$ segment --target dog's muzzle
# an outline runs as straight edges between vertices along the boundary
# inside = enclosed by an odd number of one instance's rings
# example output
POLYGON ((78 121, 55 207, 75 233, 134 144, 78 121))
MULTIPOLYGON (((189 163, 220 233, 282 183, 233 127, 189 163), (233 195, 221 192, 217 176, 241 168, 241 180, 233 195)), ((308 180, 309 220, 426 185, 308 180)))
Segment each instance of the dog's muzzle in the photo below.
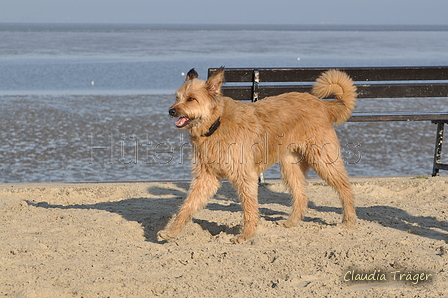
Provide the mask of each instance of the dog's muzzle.
POLYGON ((169 115, 174 118, 175 117, 179 117, 179 118, 175 123, 176 127, 179 128, 183 128, 188 125, 191 121, 191 120, 189 117, 182 115, 181 116, 177 110, 178 109, 172 108, 170 109, 169 110, 169 115))

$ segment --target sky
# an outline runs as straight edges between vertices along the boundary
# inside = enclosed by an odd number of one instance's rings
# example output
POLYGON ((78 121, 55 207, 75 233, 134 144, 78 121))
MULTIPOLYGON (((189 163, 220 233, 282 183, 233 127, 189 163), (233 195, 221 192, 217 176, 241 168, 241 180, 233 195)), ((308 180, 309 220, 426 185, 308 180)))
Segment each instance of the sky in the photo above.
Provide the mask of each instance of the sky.
POLYGON ((355 24, 371 25, 448 25, 448 0, 274 0, 144 0, 0 0, 0 23, 138 23, 169 24, 334 24, 349 25, 355 24))

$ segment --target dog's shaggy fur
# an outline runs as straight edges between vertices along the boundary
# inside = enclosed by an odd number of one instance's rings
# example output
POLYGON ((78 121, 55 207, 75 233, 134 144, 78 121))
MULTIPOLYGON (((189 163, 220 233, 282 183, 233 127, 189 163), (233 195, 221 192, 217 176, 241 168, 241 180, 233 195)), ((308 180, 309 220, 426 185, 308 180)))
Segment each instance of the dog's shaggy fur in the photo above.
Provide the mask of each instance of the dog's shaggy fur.
POLYGON ((196 211, 202 209, 219 188, 221 178, 227 178, 234 186, 241 200, 244 217, 243 233, 234 238, 232 242, 243 242, 253 236, 259 219, 257 193, 259 175, 276 162, 280 163, 283 180, 293 194, 293 208, 289 219, 284 222, 285 227, 295 226, 304 216, 307 205, 305 190, 305 174, 310 167, 338 192, 343 206, 343 222, 352 226, 356 221, 354 199, 341 156, 338 139, 332 124, 342 123, 349 118, 356 102, 356 88, 351 80, 345 73, 335 70, 329 70, 321 75, 312 89, 312 94, 293 92, 263 99, 254 103, 242 103, 222 95, 221 91, 224 69, 222 68, 206 81, 200 80, 194 69, 189 72, 185 82, 177 91, 175 104, 169 109, 169 115, 178 118, 175 124, 180 129, 189 130, 194 149, 192 166, 194 177, 187 197, 174 220, 168 224, 166 228, 158 233, 159 240, 168 240, 176 238, 184 225, 190 220, 196 211), (332 101, 324 101, 320 99, 334 94, 336 99, 332 101))

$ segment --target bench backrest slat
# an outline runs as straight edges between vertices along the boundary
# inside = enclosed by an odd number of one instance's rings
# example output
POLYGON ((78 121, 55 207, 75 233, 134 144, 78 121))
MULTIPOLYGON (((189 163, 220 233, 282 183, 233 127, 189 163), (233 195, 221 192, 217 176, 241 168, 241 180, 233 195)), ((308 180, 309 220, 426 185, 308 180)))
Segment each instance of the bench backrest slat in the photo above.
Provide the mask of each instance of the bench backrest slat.
MULTIPOLYGON (((413 98, 424 97, 448 97, 448 83, 442 84, 425 84, 403 85, 398 84, 390 85, 381 84, 369 85, 357 85, 358 98, 404 98, 409 97, 413 98)), ((259 86, 259 94, 260 98, 277 95, 289 92, 311 92, 311 86, 285 85, 281 85, 279 86, 259 86)), ((222 89, 224 95, 232 98, 236 100, 251 100, 252 96, 252 88, 247 86, 231 86, 233 87, 224 86, 222 89)))
MULTIPOLYGON (((358 98, 394 98, 417 97, 448 97, 448 67, 373 67, 369 68, 336 68, 346 72, 355 82, 358 87, 358 98)), ((329 68, 258 68, 260 85, 258 91, 259 99, 266 97, 294 91, 301 92, 309 92, 312 85, 320 74, 329 68), (284 84, 294 82, 294 85, 284 84)), ((224 95, 229 96, 236 100, 252 100, 252 87, 254 76, 254 69, 250 68, 241 69, 227 68, 224 74, 226 83, 222 88, 224 95)), ((209 76, 218 69, 212 67, 209 71, 209 76)))
MULTIPOLYGON (((358 68, 334 68, 345 72, 355 81, 400 81, 404 80, 408 81, 417 80, 448 80, 448 67, 380 67, 358 68)), ((321 73, 326 71, 330 68, 258 68, 260 75, 260 82, 314 82, 321 73)), ((229 83, 232 82, 252 82, 253 78, 253 68, 225 68, 225 81, 229 83)), ((209 76, 218 70, 216 68, 210 68, 208 74, 209 76)))

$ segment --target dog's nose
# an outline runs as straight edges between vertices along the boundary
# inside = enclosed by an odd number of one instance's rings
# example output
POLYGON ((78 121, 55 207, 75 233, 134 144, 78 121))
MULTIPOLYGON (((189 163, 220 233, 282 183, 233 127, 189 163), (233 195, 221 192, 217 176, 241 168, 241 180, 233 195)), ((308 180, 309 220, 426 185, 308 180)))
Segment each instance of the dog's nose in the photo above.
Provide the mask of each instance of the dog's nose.
POLYGON ((169 115, 175 117, 177 114, 177 110, 173 108, 172 108, 170 109, 169 110, 169 115))

